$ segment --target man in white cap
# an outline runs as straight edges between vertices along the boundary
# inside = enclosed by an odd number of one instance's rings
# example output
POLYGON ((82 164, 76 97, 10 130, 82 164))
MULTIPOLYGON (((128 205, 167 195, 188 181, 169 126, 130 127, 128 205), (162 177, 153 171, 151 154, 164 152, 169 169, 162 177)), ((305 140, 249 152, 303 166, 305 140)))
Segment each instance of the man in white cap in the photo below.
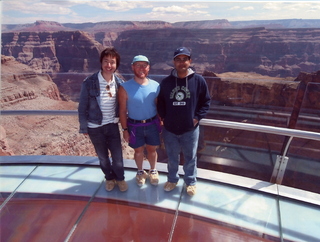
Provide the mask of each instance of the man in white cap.
POLYGON ((147 77, 150 69, 150 63, 147 57, 142 55, 138 55, 133 58, 132 67, 134 77, 128 81, 123 83, 119 90, 119 98, 120 110, 119 114, 120 120, 123 130, 123 135, 124 139, 134 150, 134 157, 137 167, 136 181, 139 187, 145 184, 146 179, 149 178, 152 185, 157 185, 159 181, 158 171, 156 170, 157 156, 156 148, 160 145, 160 139, 159 135, 160 129, 160 121, 157 115, 156 102, 160 90, 159 83, 147 77), (150 169, 148 173, 143 169, 144 151, 145 147, 147 152, 147 158, 150 164, 150 169))
POLYGON ((164 126, 162 134, 168 159, 168 180, 164 187, 164 191, 170 191, 174 189, 178 183, 179 177, 178 171, 180 159, 180 152, 182 151, 184 158, 183 171, 184 169, 184 181, 186 185, 187 193, 191 196, 196 193, 197 159, 197 151, 199 135, 199 121, 204 118, 209 109, 210 103, 210 98, 207 85, 205 80, 201 75, 197 74, 190 68, 191 60, 191 53, 189 49, 185 47, 180 47, 174 53, 173 59, 174 69, 170 75, 163 80, 160 85, 160 92, 157 103, 158 113, 163 122, 164 126))

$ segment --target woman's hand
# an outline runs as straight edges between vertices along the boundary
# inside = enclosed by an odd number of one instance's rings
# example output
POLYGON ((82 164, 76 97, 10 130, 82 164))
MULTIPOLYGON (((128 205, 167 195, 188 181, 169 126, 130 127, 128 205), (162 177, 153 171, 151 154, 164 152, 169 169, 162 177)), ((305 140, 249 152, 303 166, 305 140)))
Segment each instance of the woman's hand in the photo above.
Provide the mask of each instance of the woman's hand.
POLYGON ((123 137, 125 141, 125 142, 129 143, 130 135, 128 131, 129 130, 125 130, 124 132, 123 130, 123 137))

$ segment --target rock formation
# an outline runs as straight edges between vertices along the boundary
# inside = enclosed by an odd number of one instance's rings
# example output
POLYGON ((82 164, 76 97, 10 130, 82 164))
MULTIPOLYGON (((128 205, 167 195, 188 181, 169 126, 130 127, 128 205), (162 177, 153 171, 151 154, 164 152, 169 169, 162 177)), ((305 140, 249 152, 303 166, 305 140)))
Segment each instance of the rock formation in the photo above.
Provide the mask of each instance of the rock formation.
POLYGON ((40 74, 36 72, 31 68, 17 61, 12 57, 2 56, 1 57, 1 66, 2 70, 1 77, 1 107, 11 106, 12 104, 20 102, 27 100, 35 99, 40 96, 47 97, 53 100, 61 100, 59 91, 56 84, 52 81, 51 77, 47 74, 40 74))
POLYGON ((314 72, 320 69, 320 29, 292 29, 270 30, 263 28, 256 28, 253 29, 168 29, 125 31, 120 34, 114 44, 117 49, 121 51, 124 64, 120 71, 127 73, 130 68, 129 64, 133 56, 139 52, 148 56, 152 64, 151 73, 160 74, 164 72, 162 69, 153 69, 154 65, 161 63, 172 65, 172 55, 175 48, 179 46, 186 46, 191 48, 193 53, 193 65, 198 73, 202 73, 205 71, 212 71, 216 73, 231 72, 253 72, 274 77, 278 76, 285 77, 295 77, 301 72, 314 72))
POLYGON ((284 110, 292 107, 299 82, 295 82, 292 77, 287 79, 281 78, 272 78, 254 73, 229 72, 220 74, 213 75, 206 71, 204 74, 209 87, 214 105, 235 107, 258 108, 267 110, 275 108, 278 110, 284 110))
MULTIPOLYGON (((130 64, 134 55, 143 54, 149 57, 152 66, 150 74, 167 74, 168 67, 172 66, 172 52, 179 46, 186 46, 192 49, 193 55, 193 65, 198 73, 206 71, 212 71, 216 73, 233 72, 253 72, 274 77, 295 77, 301 72, 315 72, 320 69, 320 29, 267 29, 263 28, 241 29, 231 29, 171 28, 149 28, 141 26, 137 29, 112 32, 113 31, 89 33, 81 31, 37 32, 14 32, 2 34, 2 54, 15 57, 19 62, 29 65, 38 73, 48 73, 52 75, 69 72, 85 73, 94 71, 99 69, 99 55, 104 46, 114 46, 120 52, 122 60, 119 69, 121 73, 131 73, 130 64)), ((190 24, 187 26, 195 26, 190 24)))
POLYGON ((90 35, 84 32, 76 31, 72 31, 66 32, 60 31, 58 32, 19 32, 2 34, 2 54, 15 57, 18 61, 31 67, 35 71, 39 73, 49 73, 53 75, 62 72, 84 72, 96 70, 99 65, 99 56, 103 46, 92 38, 90 35))

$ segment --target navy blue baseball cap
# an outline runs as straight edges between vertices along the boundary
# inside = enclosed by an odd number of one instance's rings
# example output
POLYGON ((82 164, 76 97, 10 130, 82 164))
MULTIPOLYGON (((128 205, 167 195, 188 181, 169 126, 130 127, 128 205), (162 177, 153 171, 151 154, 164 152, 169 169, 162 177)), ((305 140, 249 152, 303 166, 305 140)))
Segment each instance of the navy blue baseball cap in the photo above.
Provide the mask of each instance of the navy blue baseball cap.
POLYGON ((185 47, 181 47, 177 48, 175 52, 174 53, 173 59, 174 58, 180 55, 185 55, 191 57, 191 53, 189 49, 185 47))

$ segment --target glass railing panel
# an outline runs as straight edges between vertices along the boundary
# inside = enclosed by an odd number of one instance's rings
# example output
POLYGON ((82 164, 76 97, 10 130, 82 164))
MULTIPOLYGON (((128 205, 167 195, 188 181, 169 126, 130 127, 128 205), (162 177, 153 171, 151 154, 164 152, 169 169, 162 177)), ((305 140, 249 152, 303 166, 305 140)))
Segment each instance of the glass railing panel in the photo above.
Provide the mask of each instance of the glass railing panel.
POLYGON ((288 121, 293 108, 294 101, 296 90, 298 83, 293 81, 281 81, 271 78, 269 79, 231 78, 204 77, 206 78, 212 99, 209 114, 208 112, 207 118, 217 119, 229 121, 244 122, 255 124, 268 125, 279 127, 287 127, 288 121))
POLYGON ((320 97, 320 83, 309 82, 306 86, 305 90, 300 109, 299 110, 299 115, 295 124, 295 128, 298 129, 316 132, 320 132, 320 101, 319 103, 320 97))
POLYGON ((288 152, 286 156, 288 159, 285 173, 281 184, 288 186, 300 189, 317 193, 320 193, 320 148, 320 141, 314 140, 309 140, 298 138, 294 138, 291 143, 288 152))
POLYGON ((223 172, 257 179, 267 181, 269 181, 272 174, 274 163, 283 141, 283 137, 276 135, 234 129, 204 126, 201 126, 201 135, 199 140, 198 155, 198 167, 211 170, 223 172))
MULTIPOLYGON (((320 193, 320 148, 320 141, 297 138, 293 138, 287 153, 285 154, 288 160, 283 180, 283 184, 288 186, 297 188, 318 193, 320 193)), ((320 133, 320 106, 319 102, 320 96, 320 83, 306 82, 305 86, 301 85, 300 89, 302 89, 301 93, 296 95, 300 95, 300 102, 296 100, 295 107, 296 111, 291 113, 291 127, 292 128, 320 133)))
MULTIPOLYGON (((285 136, 260 132, 248 131, 236 128, 223 128, 205 125, 201 125, 200 130, 201 128, 198 151, 198 167, 210 170, 223 172, 257 179, 265 181, 270 181, 275 163, 282 150, 285 136)), ((96 156, 94 149, 90 141, 89 137, 78 133, 78 119, 76 113, 69 115, 2 115, 2 126, 6 132, 5 142, 7 147, 7 155, 49 155, 72 156, 96 156)), ((292 142, 287 156, 289 157, 288 172, 285 174, 284 183, 289 186, 300 188, 310 191, 316 191, 310 187, 299 185, 300 177, 295 175, 305 171, 300 169, 298 164, 306 164, 306 168, 316 171, 319 167, 317 161, 319 154, 319 141, 315 140, 301 139, 294 138, 292 142)), ((133 159, 133 154, 132 150, 127 144, 123 143, 124 155, 124 159, 133 159)), ((158 150, 159 158, 159 162, 167 162, 165 149, 161 146, 158 150)), ((312 178, 319 180, 320 177, 312 176, 312 178)), ((180 163, 183 164, 183 156, 180 163)))
POLYGON ((1 125, 5 131, 5 138, 4 138, 6 149, 5 148, 6 155, 38 155, 83 156, 96 156, 96 154, 88 136, 79 133, 78 115, 1 115, 1 125))

